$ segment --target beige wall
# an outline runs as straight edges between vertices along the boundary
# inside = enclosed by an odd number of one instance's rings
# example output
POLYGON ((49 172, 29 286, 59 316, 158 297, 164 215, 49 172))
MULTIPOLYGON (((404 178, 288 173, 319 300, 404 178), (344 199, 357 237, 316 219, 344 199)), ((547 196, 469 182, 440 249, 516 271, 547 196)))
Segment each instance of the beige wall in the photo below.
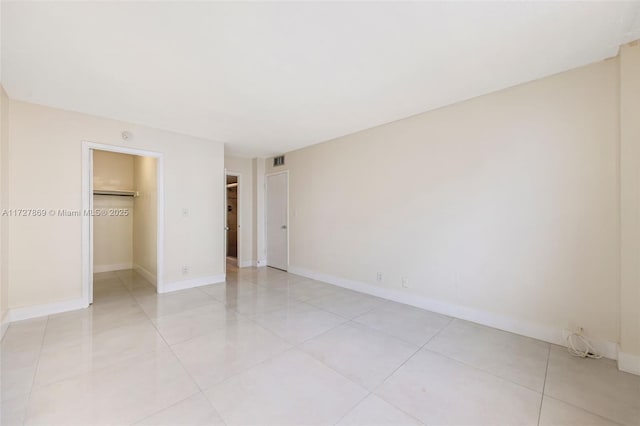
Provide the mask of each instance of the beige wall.
POLYGON ((129 213, 125 215, 100 215, 94 217, 93 232, 93 272, 95 273, 126 269, 131 269, 133 265, 133 229, 134 199, 129 197, 94 195, 94 209, 119 210, 125 210, 129 213))
MULTIPOLYGON (((619 129, 619 72, 617 59, 601 62, 286 154, 286 169, 290 169, 290 269, 318 273, 389 290, 449 306, 473 319, 479 313, 515 330, 524 323, 530 328, 559 331, 570 325, 582 325, 593 338, 617 342, 620 330, 618 169, 619 129), (408 278, 408 289, 401 286, 402 277, 408 278), (376 282, 377 271, 384 275, 383 282, 376 282)), ((274 171, 268 159, 266 172, 274 171)))
MULTIPOLYGON (((2 86, 0 84, 0 212, 8 208, 9 204, 8 190, 9 176, 9 170, 8 165, 9 157, 8 147, 9 149, 8 137, 9 125, 8 121, 9 105, 9 100, 2 86)), ((8 310, 8 291, 9 287, 8 274, 8 236, 9 232, 8 228, 9 218, 3 214, 0 218, 0 338, 8 320, 6 317, 8 310)))
MULTIPOLYGON (((11 100, 9 115, 9 138, 11 154, 9 161, 9 207, 14 208, 82 209, 81 181, 82 171, 81 141, 87 141, 159 152, 164 155, 164 283, 169 284, 186 280, 209 277, 223 273, 223 192, 224 148, 222 144, 127 123, 11 100), (133 139, 126 143, 120 138, 123 130, 132 131, 133 139), (190 268, 186 276, 180 271, 184 264, 190 268), (185 207, 191 213, 186 217, 181 213, 185 207)), ((81 217, 47 217, 41 218, 11 218, 9 222, 11 237, 9 244, 9 308, 25 307, 81 298, 81 217)))
POLYGON ((133 229, 133 266, 155 285, 157 284, 157 167, 157 162, 156 158, 136 156, 134 160, 134 187, 139 194, 134 200, 133 229))
POLYGON ((621 99, 621 135, 620 158, 621 208, 621 350, 628 355, 625 368, 640 375, 640 41, 621 47, 620 57, 621 99))
MULTIPOLYGON (((130 197, 94 195, 94 209, 125 209, 130 213, 126 215, 100 215, 94 217, 93 234, 93 258, 94 272, 102 272, 133 268, 133 215, 134 199, 130 197)), ((94 189, 127 190, 136 189, 133 181, 134 161, 134 156, 130 155, 105 151, 95 150, 93 154, 93 169, 94 189)))
POLYGON ((253 233, 253 240, 252 255, 256 262, 256 266, 266 266, 265 216, 265 212, 264 208, 265 204, 265 172, 266 162, 264 158, 254 158, 252 161, 253 183, 253 200, 254 206, 252 219, 253 233))
POLYGON ((241 198, 239 201, 239 206, 241 218, 240 229, 240 235, 241 241, 240 248, 241 252, 238 257, 239 265, 243 267, 253 265, 255 261, 253 254, 254 234, 253 217, 252 213, 254 209, 253 188, 253 172, 251 159, 228 156, 225 156, 225 168, 227 172, 241 173, 241 198))
POLYGON ((112 190, 123 190, 125 191, 134 189, 134 156, 130 155, 106 151, 95 150, 93 157, 93 184, 95 189, 112 190))

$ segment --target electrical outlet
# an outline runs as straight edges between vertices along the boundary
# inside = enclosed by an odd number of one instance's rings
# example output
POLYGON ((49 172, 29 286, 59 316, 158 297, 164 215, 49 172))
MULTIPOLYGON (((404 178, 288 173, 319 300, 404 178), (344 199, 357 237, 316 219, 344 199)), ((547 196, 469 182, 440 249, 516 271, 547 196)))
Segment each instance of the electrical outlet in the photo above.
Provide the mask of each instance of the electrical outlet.
POLYGON ((182 273, 183 275, 187 275, 189 273, 189 269, 188 266, 182 266, 182 273))
POLYGON ((573 322, 569 322, 564 330, 568 333, 573 333, 577 335, 584 335, 586 331, 585 328, 577 323, 573 322))
POLYGON ((383 274, 380 272, 378 272, 377 275, 377 281, 379 282, 383 281, 383 274))
POLYGON ((402 287, 404 288, 408 288, 409 286, 409 279, 406 277, 402 277, 401 279, 402 287))

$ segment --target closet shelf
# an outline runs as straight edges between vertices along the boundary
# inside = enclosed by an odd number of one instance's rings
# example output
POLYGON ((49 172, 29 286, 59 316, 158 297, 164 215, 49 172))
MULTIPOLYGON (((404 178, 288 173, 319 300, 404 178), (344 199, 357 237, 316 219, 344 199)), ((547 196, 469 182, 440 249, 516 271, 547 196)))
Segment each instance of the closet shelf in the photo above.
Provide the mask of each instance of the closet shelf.
POLYGON ((136 191, 116 190, 110 190, 94 189, 93 194, 96 195, 102 195, 119 196, 138 197, 139 195, 140 194, 136 191))

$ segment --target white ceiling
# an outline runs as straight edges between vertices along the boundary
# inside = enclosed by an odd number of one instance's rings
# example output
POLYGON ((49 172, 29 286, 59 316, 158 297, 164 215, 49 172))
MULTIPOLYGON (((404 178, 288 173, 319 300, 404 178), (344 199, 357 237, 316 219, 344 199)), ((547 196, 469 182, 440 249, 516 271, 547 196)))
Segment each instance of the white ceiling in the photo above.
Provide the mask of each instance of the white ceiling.
POLYGON ((2 83, 11 98, 117 119, 225 142, 229 152, 249 157, 285 152, 616 55, 619 44, 640 38, 640 2, 572 3, 523 2, 481 3, 318 2, 256 3, 159 2, 2 2, 2 83))

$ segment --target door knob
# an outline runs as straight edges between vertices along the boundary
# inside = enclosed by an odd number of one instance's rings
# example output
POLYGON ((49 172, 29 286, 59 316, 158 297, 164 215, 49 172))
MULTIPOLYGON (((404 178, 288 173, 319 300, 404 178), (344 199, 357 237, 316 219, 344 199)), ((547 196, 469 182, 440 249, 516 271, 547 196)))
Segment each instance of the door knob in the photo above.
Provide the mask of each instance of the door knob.
POLYGON ((228 231, 230 230, 229 226, 225 226, 225 230, 228 231))
POLYGON ((281 228, 282 229, 287 229, 287 226, 286 225, 282 225, 281 228))

